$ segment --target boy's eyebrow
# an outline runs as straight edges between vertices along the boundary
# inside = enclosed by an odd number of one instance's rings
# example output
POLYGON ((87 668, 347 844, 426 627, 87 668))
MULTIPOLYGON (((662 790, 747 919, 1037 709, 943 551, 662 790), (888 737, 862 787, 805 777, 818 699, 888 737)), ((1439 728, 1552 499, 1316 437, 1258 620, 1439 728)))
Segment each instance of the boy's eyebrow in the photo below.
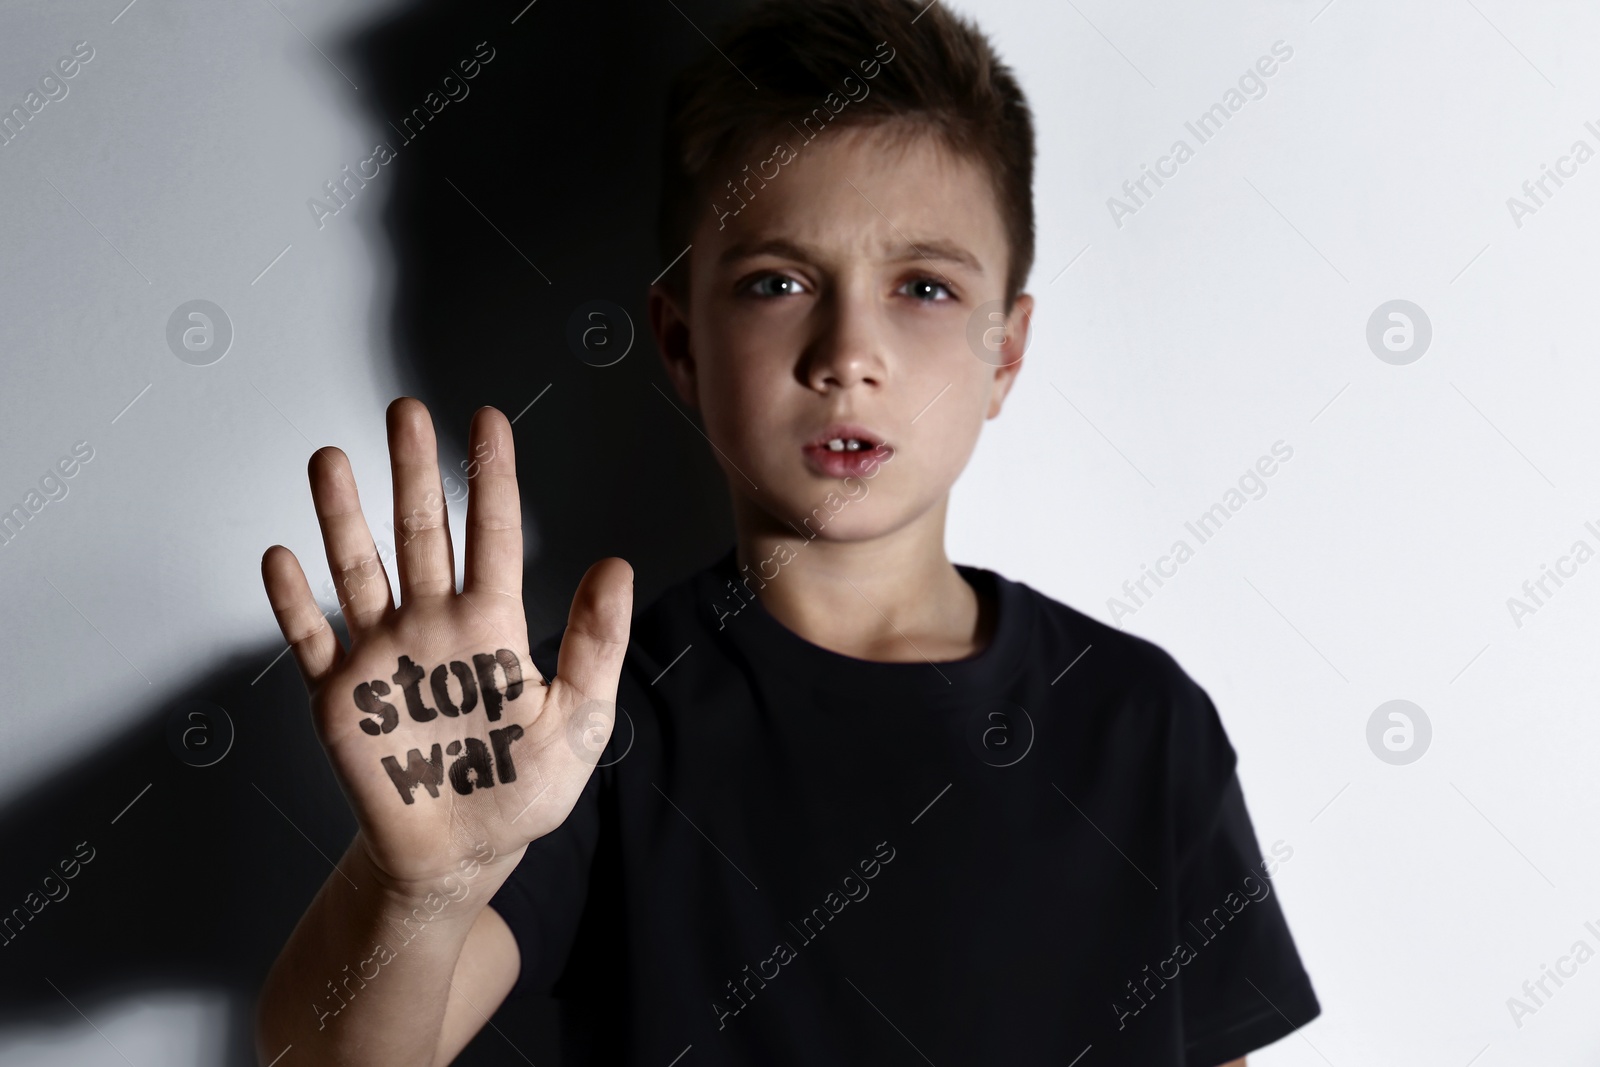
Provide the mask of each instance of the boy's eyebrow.
MULTIPOLYGON (((888 259, 893 262, 929 260, 942 260, 960 265, 980 275, 985 273, 983 266, 977 257, 957 243, 941 238, 927 238, 908 242, 890 252, 888 259)), ((726 264, 739 260, 765 254, 813 262, 820 258, 816 250, 804 244, 782 237, 768 238, 736 242, 725 249, 719 257, 719 263, 726 264)))
POLYGON ((955 242, 940 238, 928 238, 914 241, 910 240, 891 257, 894 261, 917 260, 942 260, 958 264, 980 275, 985 274, 983 266, 976 256, 955 242))

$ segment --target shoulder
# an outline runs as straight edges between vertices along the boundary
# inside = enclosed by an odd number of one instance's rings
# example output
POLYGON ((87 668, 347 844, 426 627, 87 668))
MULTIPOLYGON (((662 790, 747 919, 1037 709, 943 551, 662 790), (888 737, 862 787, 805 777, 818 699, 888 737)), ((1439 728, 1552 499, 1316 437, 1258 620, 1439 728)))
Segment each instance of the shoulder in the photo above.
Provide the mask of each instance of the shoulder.
POLYGON ((1201 790, 1212 790, 1233 772, 1237 758, 1210 695, 1164 646, 1094 618, 1023 583, 998 576, 1002 596, 1014 604, 1031 604, 1032 638, 1021 669, 1040 687, 1048 690, 1073 716, 1092 718, 1095 728, 1123 738, 1122 752, 1143 752, 1142 759, 1155 760, 1171 781, 1197 780, 1201 790))
POLYGON ((1053 661, 1082 655, 1055 690, 1076 674, 1073 685, 1063 696, 1075 713, 1097 715, 1099 728, 1125 739, 1130 744, 1120 749, 1130 761, 1136 751, 1146 758, 1169 798, 1179 840, 1198 841, 1213 822, 1236 772, 1237 757, 1212 698, 1168 650, 1154 642, 1106 624, 1019 582, 1036 606, 1035 656, 1053 661))
POLYGON ((1210 704, 1204 690, 1170 652, 1158 643, 1103 622, 1022 582, 996 574, 999 582, 1018 591, 1015 598, 1032 604, 1036 655, 1082 654, 1069 670, 1090 668, 1084 672, 1133 701, 1163 706, 1180 705, 1191 709, 1210 704))

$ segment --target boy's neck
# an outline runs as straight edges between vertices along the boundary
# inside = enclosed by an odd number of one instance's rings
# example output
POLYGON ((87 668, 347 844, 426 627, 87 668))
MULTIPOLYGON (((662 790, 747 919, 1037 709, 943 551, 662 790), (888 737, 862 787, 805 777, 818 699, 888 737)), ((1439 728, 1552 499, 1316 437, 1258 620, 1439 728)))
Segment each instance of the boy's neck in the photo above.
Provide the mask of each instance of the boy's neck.
POLYGON ((848 542, 803 537, 747 505, 735 504, 736 564, 763 580, 752 585, 768 613, 786 628, 815 645, 859 659, 888 662, 942 662, 967 658, 983 650, 993 633, 996 611, 957 571, 944 551, 944 502, 912 524, 878 539, 848 542))

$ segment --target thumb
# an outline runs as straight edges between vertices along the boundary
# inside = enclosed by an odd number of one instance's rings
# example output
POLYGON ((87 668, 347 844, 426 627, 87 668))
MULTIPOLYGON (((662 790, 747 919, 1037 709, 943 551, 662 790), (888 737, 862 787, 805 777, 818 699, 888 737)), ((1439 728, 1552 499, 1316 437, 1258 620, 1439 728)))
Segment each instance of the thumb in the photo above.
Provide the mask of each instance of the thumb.
POLYGON ((557 681, 570 686, 587 699, 614 703, 630 630, 633 596, 633 573, 630 564, 617 557, 607 557, 594 563, 585 574, 574 596, 558 656, 557 681))

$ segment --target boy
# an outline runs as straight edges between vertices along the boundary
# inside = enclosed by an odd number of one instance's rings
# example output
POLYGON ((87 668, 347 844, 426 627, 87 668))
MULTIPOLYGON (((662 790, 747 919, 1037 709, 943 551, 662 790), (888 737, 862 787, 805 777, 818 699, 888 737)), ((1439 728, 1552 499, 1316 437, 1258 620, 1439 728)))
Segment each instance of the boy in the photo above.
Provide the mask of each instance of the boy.
POLYGON ((1217 1066, 1287 1034, 1320 1012, 1267 879, 1289 848, 1262 859, 1234 772, 1235 756, 1208 695, 1165 652, 990 571, 950 563, 942 539, 950 489, 1017 377, 1033 298, 1021 292, 1032 260, 1032 125, 1021 91, 975 28, 941 8, 894 0, 778 1, 757 9, 678 82, 670 102, 661 234, 665 255, 690 250, 649 294, 652 328, 680 402, 697 410, 733 497, 737 545, 631 620, 631 569, 617 558, 597 562, 580 583, 565 630, 530 651, 522 608, 520 511, 509 423, 489 407, 474 416, 464 587, 457 593, 431 423, 421 403, 401 398, 389 408, 400 602, 397 609, 342 452, 323 448, 309 464, 313 496, 351 639, 346 650, 317 609, 295 557, 276 545, 262 559, 268 597, 312 691, 316 728, 357 815, 358 833, 273 966, 258 1006, 258 1045, 264 1063, 288 1046, 315 1063, 448 1064, 510 992, 554 991, 570 1013, 568 1063, 1006 1063, 1217 1066))

